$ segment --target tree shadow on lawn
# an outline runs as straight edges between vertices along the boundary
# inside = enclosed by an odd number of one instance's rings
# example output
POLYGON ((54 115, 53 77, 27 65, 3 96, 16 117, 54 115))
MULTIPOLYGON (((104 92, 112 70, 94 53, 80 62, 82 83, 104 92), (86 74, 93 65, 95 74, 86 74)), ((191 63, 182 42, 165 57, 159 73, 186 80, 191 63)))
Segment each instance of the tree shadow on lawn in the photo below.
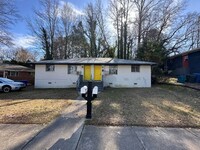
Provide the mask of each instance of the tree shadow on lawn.
POLYGON ((28 114, 26 113, 22 114, 24 113, 17 114, 19 113, 14 114, 6 115, 1 118, 0 122, 1 124, 1 120, 4 124, 44 124, 48 123, 52 120, 59 116, 60 114, 58 111, 56 114, 55 110, 48 110, 50 111, 34 112, 28 112, 28 114))
POLYGON ((149 126, 155 126, 178 127, 200 127, 200 116, 199 118, 200 110, 200 100, 199 98, 200 92, 193 95, 190 90, 188 92, 186 88, 181 94, 180 89, 172 91, 159 87, 148 88, 132 89, 107 89, 100 94, 98 99, 94 102, 93 113, 93 117, 91 121, 87 121, 87 124, 102 125, 113 125, 118 126, 122 125, 149 126))
POLYGON ((0 100, 11 100, 34 99, 76 99, 78 97, 78 93, 77 93, 76 89, 72 88, 73 89, 40 89, 28 88, 20 91, 12 91, 9 93, 0 93, 0 100))
POLYGON ((10 103, 4 103, 6 104, 2 103, 4 104, 0 103, 0 107, 2 107, 14 105, 26 102, 29 102, 31 100, 21 100, 19 101, 18 101, 10 103))

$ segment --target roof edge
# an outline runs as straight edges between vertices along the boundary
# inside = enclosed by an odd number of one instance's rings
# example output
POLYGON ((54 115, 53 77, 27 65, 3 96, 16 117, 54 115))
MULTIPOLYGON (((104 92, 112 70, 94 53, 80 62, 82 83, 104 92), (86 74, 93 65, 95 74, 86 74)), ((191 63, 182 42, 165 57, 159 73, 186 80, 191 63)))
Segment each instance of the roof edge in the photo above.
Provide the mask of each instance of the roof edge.
POLYGON ((196 48, 196 49, 189 50, 175 55, 169 57, 169 58, 173 58, 181 56, 188 55, 188 54, 200 51, 200 48, 196 48))

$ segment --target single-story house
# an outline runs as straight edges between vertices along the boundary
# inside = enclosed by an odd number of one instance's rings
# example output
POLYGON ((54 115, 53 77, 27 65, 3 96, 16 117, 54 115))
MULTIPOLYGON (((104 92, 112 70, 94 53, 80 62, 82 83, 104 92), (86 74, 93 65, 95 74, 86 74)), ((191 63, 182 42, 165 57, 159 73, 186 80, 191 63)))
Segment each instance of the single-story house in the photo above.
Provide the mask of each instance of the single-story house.
POLYGON ((19 65, 10 64, 0 63, 0 77, 8 78, 13 80, 20 81, 26 81, 31 84, 35 83, 34 82, 34 76, 35 72, 34 69, 19 65))
POLYGON ((107 58, 72 58, 74 59, 60 60, 47 60, 43 61, 35 62, 35 88, 70 88, 75 87, 79 89, 89 81, 93 81, 93 85, 97 85, 100 90, 104 87, 124 87, 128 88, 135 87, 151 87, 151 67, 154 63, 141 61, 107 58))
POLYGON ((181 53, 180 54, 169 57, 167 63, 167 68, 170 73, 171 71, 171 74, 177 76, 181 75, 185 75, 197 73, 200 73, 200 48, 196 49, 195 49, 181 53))

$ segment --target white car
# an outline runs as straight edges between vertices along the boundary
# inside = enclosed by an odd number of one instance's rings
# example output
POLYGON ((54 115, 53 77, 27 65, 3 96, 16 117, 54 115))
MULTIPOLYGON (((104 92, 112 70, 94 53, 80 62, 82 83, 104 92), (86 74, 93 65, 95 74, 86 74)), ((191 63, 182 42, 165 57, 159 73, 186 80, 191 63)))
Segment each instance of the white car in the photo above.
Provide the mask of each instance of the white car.
POLYGON ((6 93, 11 92, 9 91, 21 90, 21 89, 26 87, 26 85, 22 82, 16 82, 12 80, 5 78, 0 78, 0 91, 2 91, 6 93))

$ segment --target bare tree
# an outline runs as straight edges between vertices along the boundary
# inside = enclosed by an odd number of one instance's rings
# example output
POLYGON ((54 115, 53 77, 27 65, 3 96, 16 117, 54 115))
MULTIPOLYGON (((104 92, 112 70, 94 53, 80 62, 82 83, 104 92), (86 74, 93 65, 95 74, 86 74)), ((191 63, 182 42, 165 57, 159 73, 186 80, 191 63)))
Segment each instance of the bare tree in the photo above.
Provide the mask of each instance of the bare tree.
POLYGON ((86 35, 89 40, 90 45, 89 56, 92 57, 96 57, 98 56, 97 39, 97 16, 96 18, 97 14, 96 13, 94 4, 90 3, 89 3, 86 8, 85 11, 85 27, 86 25, 85 30, 86 28, 85 33, 86 35))
POLYGON ((54 55, 55 55, 54 50, 54 43, 56 36, 57 32, 56 31, 58 23, 59 7, 59 5, 58 0, 40 0, 41 8, 41 9, 34 10, 35 16, 35 17, 32 22, 29 18, 28 23, 28 25, 33 34, 37 37, 42 47, 42 48, 45 52, 45 59, 53 59, 54 55))
POLYGON ((190 16, 191 18, 189 23, 188 24, 187 31, 189 35, 188 43, 190 43, 188 49, 192 49, 199 48, 200 46, 200 14, 198 13, 194 13, 190 14, 190 16))
POLYGON ((59 35, 61 36, 59 37, 64 37, 63 40, 64 40, 62 44, 63 44, 63 49, 64 47, 63 51, 64 55, 63 55, 65 59, 68 58, 70 58, 70 56, 72 52, 72 50, 70 48, 70 36, 72 32, 72 29, 75 24, 77 15, 76 14, 76 13, 68 3, 64 3, 63 8, 61 10, 61 24, 60 26, 61 30, 59 35))
MULTIPOLYGON (((29 26, 34 35, 37 37, 45 53, 45 59, 65 59, 75 57, 92 57, 115 56, 115 50, 117 50, 117 58, 128 59, 133 57, 133 49, 139 49, 144 46, 144 42, 157 43, 156 48, 160 47, 169 54, 172 53, 177 52, 182 48, 187 47, 191 48, 198 47, 200 42, 200 28, 198 14, 193 13, 189 14, 183 14, 183 11, 186 6, 184 0, 179 1, 169 0, 109 0, 109 16, 112 21, 116 35, 110 41, 107 26, 108 18, 105 9, 101 0, 97 0, 93 3, 88 3, 83 16, 79 18, 69 3, 66 3, 61 7, 58 0, 41 0, 41 9, 34 10, 35 16, 33 21, 28 21, 29 26), (152 39, 146 39, 150 37, 152 39)), ((146 43, 147 47, 152 44, 146 43)))
POLYGON ((144 40, 144 38, 149 31, 155 28, 157 32, 155 41, 160 42, 162 39, 162 44, 166 49, 168 54, 178 52, 181 48, 185 48, 189 43, 191 35, 191 28, 193 23, 192 22, 196 16, 193 12, 192 16, 191 14, 186 15, 182 13, 184 12, 183 11, 186 6, 186 1, 162 0, 133 0, 133 2, 137 11, 137 15, 135 20, 134 21, 134 28, 137 28, 136 33, 138 49, 139 49, 144 40))
POLYGON ((11 33, 9 32, 10 26, 11 25, 15 24, 15 23, 19 17, 18 12, 14 4, 14 1, 12 0, 1 0, 0 3, 0 44, 2 45, 11 46, 13 44, 12 41, 11 33))
POLYGON ((89 3, 85 9, 84 24, 85 30, 85 34, 90 44, 89 56, 96 57, 102 57, 110 47, 110 44, 108 40, 108 37, 106 24, 105 9, 101 0, 96 0, 95 3, 89 3))
POLYGON ((136 30, 137 44, 137 48, 139 48, 141 44, 142 40, 142 39, 145 35, 146 32, 157 23, 156 17, 154 16, 155 8, 158 5, 159 1, 157 0, 132 0, 133 3, 135 7, 134 7, 137 13, 136 17, 134 21, 134 28, 138 28, 136 30))
POLYGON ((133 2, 132 4, 131 0, 110 0, 110 15, 116 29, 117 37, 117 57, 120 58, 129 59, 130 49, 131 48, 129 48, 132 42, 132 38, 129 38, 132 36, 129 36, 131 25, 130 23, 131 21, 133 10, 132 12, 133 6, 133 2))
POLYGON ((13 59, 18 62, 22 62, 26 63, 28 61, 36 61, 36 57, 37 57, 36 53, 32 53, 28 50, 22 47, 21 48, 17 48, 15 51, 15 55, 13 59))
POLYGON ((3 54, 5 60, 9 60, 14 61, 26 63, 28 61, 32 61, 30 62, 36 61, 38 56, 39 56, 39 53, 36 51, 31 51, 25 48, 21 47, 16 47, 18 48, 4 49, 3 52, 4 56, 3 54))
POLYGON ((109 6, 110 10, 109 8, 110 12, 109 10, 110 14, 110 17, 112 20, 114 27, 116 30, 117 40, 116 38, 117 50, 117 56, 119 59, 120 55, 120 43, 119 45, 120 37, 119 26, 120 22, 119 17, 120 14, 119 9, 119 5, 117 4, 117 0, 110 0, 109 2, 109 6))
POLYGON ((110 38, 107 25, 106 24, 107 20, 108 21, 106 16, 109 14, 106 13, 106 9, 104 5, 103 7, 102 0, 96 0, 95 6, 96 10, 96 15, 97 13, 96 17, 98 29, 98 32, 99 36, 98 34, 99 44, 99 55, 100 57, 104 56, 107 52, 108 51, 110 50, 110 44, 111 46, 109 39, 110 38))
POLYGON ((70 35, 71 41, 71 48, 73 49, 73 53, 72 57, 88 57, 89 55, 90 46, 88 41, 85 35, 85 32, 82 21, 80 21, 75 25, 74 24, 73 28, 71 36, 70 35))
POLYGON ((198 15, 197 26, 197 48, 199 48, 200 46, 200 15, 198 15))

